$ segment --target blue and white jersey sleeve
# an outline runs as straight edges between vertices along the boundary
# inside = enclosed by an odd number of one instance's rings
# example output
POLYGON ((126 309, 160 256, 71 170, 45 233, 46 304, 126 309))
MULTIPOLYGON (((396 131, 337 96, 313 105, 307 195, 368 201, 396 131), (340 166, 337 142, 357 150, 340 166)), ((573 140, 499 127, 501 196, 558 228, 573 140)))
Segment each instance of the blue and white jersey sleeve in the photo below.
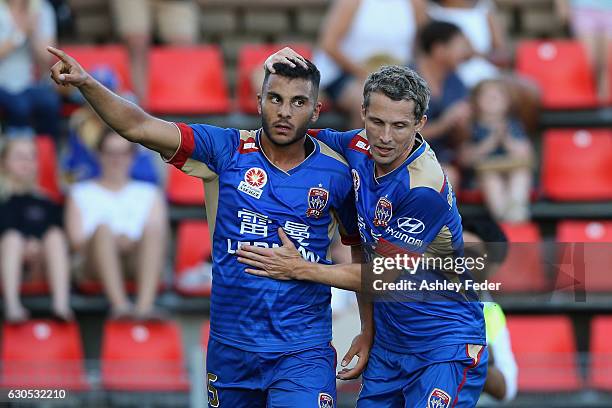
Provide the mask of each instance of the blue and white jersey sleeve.
POLYGON ((189 160, 197 161, 205 165, 207 169, 218 175, 228 168, 235 152, 237 151, 240 139, 239 133, 236 129, 224 128, 209 125, 201 124, 188 125, 183 123, 175 123, 180 132, 180 146, 172 158, 167 161, 182 170, 189 160))

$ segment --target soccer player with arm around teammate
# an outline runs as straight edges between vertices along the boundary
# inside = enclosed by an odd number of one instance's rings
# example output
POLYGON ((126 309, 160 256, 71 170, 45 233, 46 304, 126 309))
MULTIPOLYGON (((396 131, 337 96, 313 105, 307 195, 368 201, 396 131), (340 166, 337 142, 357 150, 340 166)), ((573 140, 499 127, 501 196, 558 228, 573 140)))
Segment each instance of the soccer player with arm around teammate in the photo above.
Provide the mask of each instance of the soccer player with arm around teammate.
MULTIPOLYGON (((371 74, 365 83, 362 113, 365 129, 338 132, 327 129, 319 131, 316 136, 345 157, 352 171, 361 240, 363 245, 373 248, 375 257, 393 257, 398 254, 431 259, 456 259, 463 256, 462 226, 452 187, 429 145, 419 133, 424 128, 430 92, 426 82, 415 72, 406 67, 386 66, 371 74)), ((473 289, 455 293, 446 289, 436 293, 425 291, 410 294, 385 291, 381 300, 375 299, 373 308, 375 335, 367 367, 363 374, 363 385, 357 407, 474 407, 485 383, 487 364, 486 342, 483 307, 473 289)), ((239 260, 251 266, 246 272, 278 279, 291 279, 313 281, 352 290, 364 291, 369 284, 359 265, 338 265, 328 266, 308 264, 297 258, 291 242, 281 235, 284 243, 282 248, 268 249, 245 246, 238 252, 239 260)), ((402 279, 436 279, 435 283, 460 282, 463 278, 459 273, 445 274, 446 270, 429 272, 418 269, 414 275, 406 274, 402 279)), ((368 292, 377 288, 368 287, 368 292)))
POLYGON ((76 86, 104 121, 122 136, 159 152, 166 160, 186 173, 202 179, 205 184, 207 217, 212 235, 213 251, 213 283, 211 297, 211 331, 207 356, 207 372, 209 407, 257 408, 262 407, 333 408, 336 404, 336 355, 331 343, 331 295, 329 286, 308 282, 295 281, 279 282, 247 274, 234 255, 243 244, 265 247, 280 246, 279 227, 296 242, 297 251, 312 262, 331 263, 329 247, 337 224, 346 245, 360 245, 350 170, 345 160, 324 143, 305 132, 317 118, 321 105, 318 101, 319 72, 313 64, 299 57, 288 61, 284 49, 268 60, 266 73, 259 100, 262 128, 256 131, 225 129, 203 124, 172 123, 152 117, 137 106, 118 97, 93 79, 74 59, 57 49, 49 48, 60 60, 52 69, 51 75, 58 84, 76 86))

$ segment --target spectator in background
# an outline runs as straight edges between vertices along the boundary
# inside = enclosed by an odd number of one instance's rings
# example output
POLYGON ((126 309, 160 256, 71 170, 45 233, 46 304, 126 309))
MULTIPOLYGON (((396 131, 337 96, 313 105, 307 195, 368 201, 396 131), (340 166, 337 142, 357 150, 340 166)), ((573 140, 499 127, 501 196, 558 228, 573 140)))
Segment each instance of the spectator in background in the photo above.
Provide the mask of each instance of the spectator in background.
POLYGON ((137 98, 142 101, 146 100, 148 73, 148 54, 153 35, 154 25, 159 38, 163 43, 175 45, 191 45, 197 43, 199 30, 198 7, 195 0, 112 0, 111 3, 116 29, 127 45, 130 53, 131 62, 132 78, 137 98))
POLYGON ((315 52, 313 61, 321 73, 321 87, 338 108, 350 114, 350 128, 363 128, 361 113, 363 84, 368 74, 385 64, 408 64, 413 59, 413 45, 417 31, 427 20, 425 0, 336 0, 329 11, 321 30, 319 44, 319 50, 315 52))
POLYGON ((474 120, 472 138, 463 149, 461 156, 461 163, 475 169, 479 183, 484 195, 485 202, 494 218, 500 221, 523 222, 529 219, 529 197, 533 176, 531 171, 533 159, 532 147, 528 137, 520 122, 514 114, 507 84, 501 80, 485 80, 475 87, 472 93, 472 101, 474 120))
POLYGON ((101 175, 96 179, 75 184, 70 192, 66 212, 66 226, 71 245, 81 260, 77 273, 77 279, 85 280, 100 279, 111 302, 111 318, 129 318, 148 319, 160 317, 154 307, 154 302, 159 283, 165 257, 167 230, 167 211, 164 199, 157 188, 151 184, 130 180, 129 173, 136 145, 129 142, 112 131, 108 129, 99 140, 98 147, 101 175), (137 293, 135 308, 129 301, 123 283, 123 276, 136 277, 137 293))
POLYGON ((0 110, 4 114, 6 122, 5 133, 31 133, 32 118, 36 132, 50 135, 57 139, 59 137, 60 99, 54 89, 48 82, 47 70, 50 64, 50 56, 45 47, 56 43, 56 23, 53 9, 46 0, 0 0, 0 110))
POLYGON ((62 227, 62 211, 60 207, 42 194, 37 188, 37 160, 35 143, 29 138, 16 138, 7 140, 0 154, 3 178, 1 186, 0 213, 0 261, 5 317, 8 322, 17 323, 27 320, 28 313, 21 303, 19 297, 22 275, 24 268, 29 280, 40 281, 44 272, 47 273, 52 295, 52 314, 63 321, 73 320, 73 314, 69 306, 69 265, 68 248, 62 227))
POLYGON ((595 70, 595 77, 598 81, 598 89, 601 102, 610 102, 610 86, 608 78, 608 67, 609 61, 608 52, 612 39, 612 2, 600 0, 555 0, 559 16, 564 22, 569 23, 574 34, 585 46, 592 65, 595 70))
POLYGON ((470 115, 470 108, 468 100, 469 92, 457 74, 456 69, 469 53, 469 45, 465 37, 457 26, 451 23, 432 21, 425 25, 419 35, 419 43, 420 49, 413 67, 427 82, 431 91, 431 97, 427 114, 427 123, 422 133, 436 154, 452 185, 458 186, 459 178, 459 172, 455 165, 455 147, 469 137, 470 115))
POLYGON ((494 78, 500 74, 497 66, 508 66, 510 62, 510 54, 506 47, 505 33, 495 15, 495 6, 492 0, 433 0, 429 8, 429 14, 432 19, 452 23, 458 26, 469 41, 472 48, 473 55, 458 67, 457 72, 464 84, 470 89, 482 80, 494 78))
MULTIPOLYGON (((101 171, 96 152, 96 148, 102 135, 106 131, 107 127, 89 104, 85 103, 81 94, 76 92, 83 105, 71 115, 69 122, 68 141, 66 150, 62 160, 62 169, 64 178, 67 182, 71 183, 99 177, 101 171)), ((159 173, 160 169, 166 170, 165 164, 144 147, 137 144, 130 173, 132 179, 158 184, 162 178, 159 173), (162 165, 156 168, 156 163, 160 163, 162 165)), ((118 92, 119 80, 115 72, 110 68, 102 66, 93 70, 91 74, 95 79, 114 92, 118 92)))

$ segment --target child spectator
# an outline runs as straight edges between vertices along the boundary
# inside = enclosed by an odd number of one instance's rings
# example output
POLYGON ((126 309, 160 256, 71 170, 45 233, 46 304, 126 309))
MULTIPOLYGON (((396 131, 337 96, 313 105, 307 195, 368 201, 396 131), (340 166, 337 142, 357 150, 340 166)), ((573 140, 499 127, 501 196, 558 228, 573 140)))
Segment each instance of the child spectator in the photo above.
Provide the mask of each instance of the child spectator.
POLYGON ((167 213, 165 200, 159 190, 151 184, 132 180, 129 175, 136 146, 107 128, 98 142, 98 153, 101 170, 99 178, 77 183, 72 187, 66 209, 66 223, 69 240, 80 261, 76 273, 79 280, 99 279, 110 301, 112 318, 125 318, 152 319, 160 317, 153 306, 164 262, 167 232, 167 213), (135 278, 137 284, 135 308, 131 305, 122 281, 125 276, 135 278))
POLYGON ((73 320, 73 314, 69 306, 69 267, 68 246, 62 229, 62 208, 39 192, 37 185, 37 167, 36 148, 34 143, 30 138, 8 139, 0 154, 3 179, 1 184, 0 217, 0 260, 5 317, 8 322, 19 323, 28 319, 28 313, 21 303, 19 295, 23 271, 26 272, 29 280, 41 280, 43 273, 47 273, 52 295, 52 314, 63 321, 73 320))
POLYGON ((533 160, 532 146, 520 122, 515 118, 507 83, 502 80, 485 80, 477 85, 472 92, 472 101, 474 120, 472 138, 462 150, 461 160, 464 165, 471 167, 476 171, 479 184, 483 192, 486 204, 494 218, 499 221, 522 222, 529 219, 529 196, 533 178, 531 169, 533 160))
POLYGON ((55 43, 56 37, 56 25, 53 7, 45 0, 0 0, 0 110, 4 114, 6 122, 5 133, 33 133, 31 129, 32 125, 37 133, 51 135, 57 140, 59 136, 60 110, 60 98, 48 81, 47 71, 50 64, 51 55, 46 51, 46 47, 55 43))

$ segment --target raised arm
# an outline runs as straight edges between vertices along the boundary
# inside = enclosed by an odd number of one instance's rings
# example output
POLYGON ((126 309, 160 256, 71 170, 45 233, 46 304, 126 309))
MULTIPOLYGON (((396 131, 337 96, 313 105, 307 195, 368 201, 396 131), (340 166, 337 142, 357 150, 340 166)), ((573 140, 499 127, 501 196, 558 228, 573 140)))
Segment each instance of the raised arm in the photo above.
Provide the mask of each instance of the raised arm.
POLYGON ((60 60, 51 69, 51 78, 60 85, 67 86, 71 85, 77 88, 100 117, 119 134, 128 140, 145 146, 160 153, 164 157, 170 158, 180 146, 180 132, 174 124, 154 117, 148 114, 137 105, 122 98, 105 87, 88 74, 77 61, 63 51, 52 47, 46 49, 60 60))

